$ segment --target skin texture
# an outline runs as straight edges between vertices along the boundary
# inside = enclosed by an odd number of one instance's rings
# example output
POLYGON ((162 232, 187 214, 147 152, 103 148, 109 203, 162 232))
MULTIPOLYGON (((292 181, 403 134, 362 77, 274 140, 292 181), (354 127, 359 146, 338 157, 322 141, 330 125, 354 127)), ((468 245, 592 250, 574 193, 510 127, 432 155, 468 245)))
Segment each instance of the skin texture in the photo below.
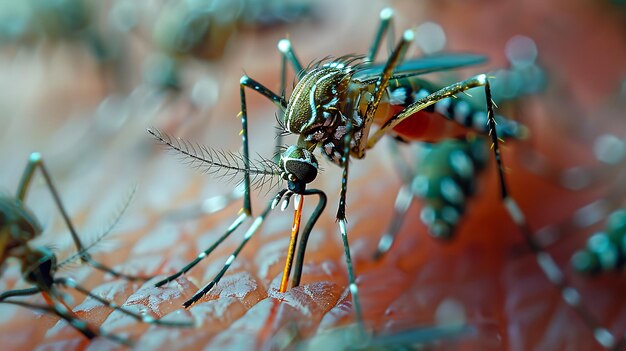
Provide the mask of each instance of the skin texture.
MULTIPOLYGON (((322 2, 317 9, 323 16, 286 27, 238 32, 221 59, 207 64, 189 63, 185 76, 189 83, 179 98, 140 101, 131 107, 101 102, 112 93, 90 55, 78 46, 43 44, 29 50, 13 46, 1 49, 2 121, 7 127, 0 130, 0 187, 12 195, 30 151, 41 150, 70 215, 87 242, 112 220, 133 184, 139 185, 136 195, 111 239, 98 246, 92 254, 103 262, 131 274, 172 274, 211 244, 236 217, 240 201, 218 213, 177 221, 168 220, 175 209, 189 214, 202 199, 230 192, 234 184, 195 172, 161 149, 144 133, 147 126, 161 127, 173 135, 231 151, 240 148, 238 82, 242 72, 278 92, 279 60, 275 43, 287 33, 303 64, 325 56, 367 52, 381 7, 392 5, 397 12, 396 33, 427 20, 440 22, 448 37, 449 50, 486 54, 490 64, 459 72, 462 78, 507 65, 503 48, 511 36, 521 33, 534 39, 549 80, 545 92, 499 108, 498 113, 518 118, 532 131, 528 141, 505 143, 503 154, 510 189, 534 231, 566 221, 581 207, 615 193, 622 168, 600 170, 600 181, 575 192, 554 181, 560 172, 575 166, 601 167, 591 149, 597 136, 610 132, 623 137, 622 106, 615 104, 626 54, 622 21, 626 10, 587 2, 536 2, 520 4, 513 1, 420 2, 402 1, 366 6, 322 2), (198 76, 216 84, 217 102, 209 109, 190 109, 187 99, 198 76), (537 171, 523 159, 529 149, 541 153, 552 172, 537 171)), ((493 156, 480 179, 478 191, 452 240, 444 242, 429 237, 419 218, 421 203, 413 203, 393 249, 377 263, 370 258, 391 216, 400 179, 382 143, 363 159, 351 163, 348 191, 348 229, 366 326, 385 335, 420 326, 465 320, 476 332, 442 348, 496 350, 597 349, 592 333, 547 280, 500 203, 493 156)), ((153 317, 194 318, 201 324, 197 329, 177 330, 141 325, 74 294, 70 306, 82 318, 111 332, 125 332, 144 349, 259 348, 309 336, 353 321, 340 237, 334 219, 340 185, 340 169, 323 160, 322 171, 313 185, 329 194, 328 206, 310 239, 301 287, 278 293, 293 211, 272 213, 260 232, 249 243, 219 285, 189 311, 181 311, 181 304, 213 277, 244 235, 241 229, 188 274, 162 288, 116 280, 84 266, 61 272, 117 303, 146 308, 153 317)), ((558 228, 560 233, 548 248, 582 296, 595 318, 618 336, 626 330, 626 308, 621 294, 626 286, 621 272, 590 278, 576 275, 568 266, 570 255, 583 245, 589 235, 603 226, 602 220, 591 228, 558 228)), ((54 318, 16 307, 0 305, 0 336, 12 350, 57 345, 79 348, 90 344, 78 333, 54 318)), ((25 201, 46 228, 41 240, 68 254, 71 241, 43 187, 34 186, 25 201)), ((251 150, 271 158, 275 107, 263 98, 248 93, 251 150)), ((152 48, 141 35, 147 25, 142 22, 137 35, 126 35, 129 79, 138 85, 142 61, 152 48)), ((0 290, 25 287, 17 267, 9 265, 0 280, 0 290)), ((258 215, 274 192, 253 191, 253 212, 258 215)), ((315 205, 308 198, 304 204, 305 216, 315 205)), ((98 338, 91 347, 110 342, 98 338)))

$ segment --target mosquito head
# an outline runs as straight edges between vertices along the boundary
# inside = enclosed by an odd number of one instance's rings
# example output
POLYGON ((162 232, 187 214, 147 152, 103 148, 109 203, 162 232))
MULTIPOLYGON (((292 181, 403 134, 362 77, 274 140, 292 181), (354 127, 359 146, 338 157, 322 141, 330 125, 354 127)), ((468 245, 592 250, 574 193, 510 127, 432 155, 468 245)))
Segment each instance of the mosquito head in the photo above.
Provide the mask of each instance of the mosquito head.
POLYGON ((291 146, 281 154, 280 163, 283 178, 288 181, 290 190, 291 190, 297 193, 304 190, 307 184, 311 182, 316 178, 318 171, 318 162, 312 153, 307 149, 293 145, 291 146))

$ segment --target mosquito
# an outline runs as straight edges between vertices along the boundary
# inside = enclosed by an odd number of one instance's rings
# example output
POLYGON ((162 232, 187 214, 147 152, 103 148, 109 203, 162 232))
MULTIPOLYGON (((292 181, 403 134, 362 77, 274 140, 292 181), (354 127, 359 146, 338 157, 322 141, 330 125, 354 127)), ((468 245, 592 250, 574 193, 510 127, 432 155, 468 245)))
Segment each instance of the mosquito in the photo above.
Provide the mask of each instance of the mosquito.
POLYGON ((130 280, 146 280, 150 278, 127 275, 120 273, 93 259, 88 251, 112 229, 128 206, 128 202, 111 227, 92 244, 84 245, 80 239, 63 205, 40 153, 35 152, 30 155, 28 163, 22 175, 16 197, 0 196, 0 268, 8 258, 16 258, 20 263, 22 274, 26 282, 30 283, 34 287, 23 289, 6 291, 0 294, 0 303, 12 304, 42 311, 55 315, 63 319, 89 339, 101 336, 122 344, 130 344, 129 340, 94 329, 78 317, 64 301, 59 287, 71 288, 111 308, 142 322, 171 327, 192 327, 192 323, 162 321, 146 315, 141 315, 117 305, 92 293, 72 279, 57 276, 58 269, 78 258, 90 266, 114 276, 130 280), (28 190, 37 169, 41 172, 56 204, 69 230, 77 250, 76 254, 64 261, 57 263, 57 257, 48 247, 31 247, 30 242, 42 233, 43 229, 36 217, 24 204, 28 190), (29 303, 11 298, 34 295, 40 292, 46 302, 45 305, 29 303))
MULTIPOLYGON (((488 75, 481 74, 436 90, 416 89, 419 74, 454 69, 483 62, 485 57, 468 54, 443 54, 404 61, 405 54, 414 37, 413 30, 406 30, 384 64, 372 64, 392 18, 393 10, 384 8, 374 42, 367 57, 347 56, 318 62, 307 67, 300 63, 288 39, 279 40, 278 47, 283 56, 283 63, 290 62, 298 76, 298 80, 288 100, 246 75, 241 77, 240 84, 242 135, 242 154, 230 154, 170 137, 156 130, 148 130, 151 134, 200 168, 205 166, 207 171, 231 175, 242 174, 245 191, 242 212, 220 239, 179 272, 159 282, 159 287, 186 272, 204 258, 247 218, 252 217, 250 201, 251 178, 257 184, 265 184, 265 177, 280 177, 287 185, 255 220, 244 235, 244 240, 227 260, 222 271, 183 305, 189 307, 207 293, 220 279, 246 243, 259 227, 270 210, 283 196, 310 195, 312 190, 306 188, 317 176, 319 164, 314 153, 316 149, 333 163, 343 169, 340 194, 336 218, 340 233, 348 272, 349 286, 357 323, 362 326, 362 311, 350 251, 346 222, 346 199, 350 160, 364 158, 367 150, 373 148, 384 135, 393 135, 417 140, 437 142, 447 138, 463 137, 471 130, 480 134, 489 135, 497 165, 502 203, 534 253, 539 265, 551 282, 559 288, 566 302, 578 311, 592 329, 598 341, 605 346, 614 344, 614 339, 611 333, 591 320, 581 304, 580 294, 568 282, 552 258, 535 240, 523 213, 509 192, 506 182, 498 138, 519 133, 518 125, 512 121, 505 121, 497 128, 488 75), (276 120, 284 133, 298 135, 297 143, 284 148, 276 162, 267 159, 250 161, 248 144, 248 115, 246 105, 246 88, 259 93, 274 103, 281 112, 276 120), (487 113, 473 114, 450 98, 476 87, 483 87, 487 113), (380 125, 377 130, 371 131, 376 122, 380 125)), ((296 262, 296 271, 301 270, 301 262, 296 262)), ((323 194, 322 190, 312 189, 318 194, 323 194)))
MULTIPOLYGON (((206 167, 206 171, 225 176, 243 174, 244 200, 242 212, 219 240, 180 271, 156 284, 161 286, 185 273, 209 254, 246 219, 252 216, 250 193, 252 185, 265 185, 269 178, 278 177, 288 185, 274 197, 261 216, 257 217, 244 235, 244 240, 227 260, 221 272, 184 305, 189 307, 203 296, 218 282, 245 244, 256 231, 272 208, 284 199, 283 208, 292 195, 318 195, 320 199, 318 206, 304 231, 292 286, 298 285, 308 230, 324 208, 326 201, 323 191, 306 187, 317 177, 319 165, 316 157, 313 153, 318 146, 323 154, 333 163, 343 168, 340 198, 336 217, 341 236, 348 269, 349 285, 358 321, 362 321, 362 316, 350 253, 346 225, 346 199, 349 161, 351 157, 364 158, 367 150, 375 146, 383 135, 390 133, 403 135, 401 122, 420 112, 426 128, 420 128, 424 140, 440 139, 445 134, 457 135, 464 132, 464 127, 474 127, 483 133, 491 132, 492 140, 497 141, 495 126, 487 76, 483 74, 431 92, 423 81, 416 81, 425 87, 412 93, 416 86, 415 76, 477 64, 485 61, 483 56, 468 54, 450 54, 426 57, 402 62, 405 53, 414 37, 413 31, 407 30, 384 64, 372 64, 382 38, 390 25, 392 10, 386 9, 381 12, 381 22, 373 45, 367 57, 347 56, 332 60, 318 62, 305 69, 297 58, 289 40, 284 39, 279 42, 278 47, 283 56, 283 68, 287 62, 292 65, 299 78, 288 101, 245 74, 240 80, 242 135, 243 150, 241 154, 224 152, 171 137, 157 130, 149 128, 148 132, 198 167, 206 167), (246 89, 254 90, 272 101, 282 113, 278 120, 282 133, 300 135, 297 144, 283 148, 277 161, 263 159, 252 162, 249 157, 247 112, 245 96, 246 89), (459 93, 480 86, 485 86, 490 115, 467 115, 462 104, 456 109, 457 113, 443 118, 432 118, 434 109, 455 106, 449 103, 435 104, 459 93), (373 135, 369 134, 378 111, 387 114, 394 105, 403 108, 387 119, 373 135)), ((292 242, 297 231, 302 200, 299 201, 295 215, 292 242)), ((507 133, 514 133, 516 125, 505 123, 507 133)), ((499 161, 499 148, 494 148, 499 161)), ((294 246, 290 243, 290 255, 294 246)))

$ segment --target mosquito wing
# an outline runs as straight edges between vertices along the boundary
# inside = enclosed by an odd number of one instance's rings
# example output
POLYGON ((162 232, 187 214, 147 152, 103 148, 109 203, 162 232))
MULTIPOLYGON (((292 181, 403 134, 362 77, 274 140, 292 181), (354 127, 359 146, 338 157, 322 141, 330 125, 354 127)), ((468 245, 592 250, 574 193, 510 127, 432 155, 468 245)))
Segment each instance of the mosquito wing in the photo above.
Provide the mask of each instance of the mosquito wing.
MULTIPOLYGON (((426 56, 405 61, 397 66, 391 79, 397 79, 424 74, 429 73, 454 69, 464 67, 480 64, 486 62, 487 58, 485 56, 473 54, 449 54, 441 54, 426 56)), ((354 75, 354 79, 364 82, 374 82, 380 75, 384 68, 385 63, 378 63, 366 67, 360 70, 354 75)))

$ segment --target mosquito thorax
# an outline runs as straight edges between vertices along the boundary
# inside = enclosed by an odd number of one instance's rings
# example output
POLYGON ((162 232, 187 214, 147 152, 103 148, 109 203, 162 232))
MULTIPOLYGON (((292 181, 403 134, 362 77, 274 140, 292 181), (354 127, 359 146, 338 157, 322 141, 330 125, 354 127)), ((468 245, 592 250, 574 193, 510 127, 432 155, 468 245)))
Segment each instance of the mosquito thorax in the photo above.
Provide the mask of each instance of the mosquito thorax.
POLYGON ((306 72, 296 85, 291 95, 290 100, 285 112, 286 128, 289 132, 303 136, 307 142, 319 142, 333 135, 333 131, 342 121, 345 102, 352 72, 352 67, 339 62, 330 62, 306 72))
POLYGON ((10 255, 9 251, 21 246, 25 243, 33 239, 43 231, 42 227, 34 215, 24 206, 22 202, 16 199, 0 196, 0 264, 2 264, 8 255, 10 255))
POLYGON ((297 193, 304 190, 307 184, 311 182, 316 178, 318 170, 318 163, 314 155, 308 149, 292 145, 280 155, 280 166, 282 170, 282 175, 283 179, 287 180, 291 190, 297 193))

